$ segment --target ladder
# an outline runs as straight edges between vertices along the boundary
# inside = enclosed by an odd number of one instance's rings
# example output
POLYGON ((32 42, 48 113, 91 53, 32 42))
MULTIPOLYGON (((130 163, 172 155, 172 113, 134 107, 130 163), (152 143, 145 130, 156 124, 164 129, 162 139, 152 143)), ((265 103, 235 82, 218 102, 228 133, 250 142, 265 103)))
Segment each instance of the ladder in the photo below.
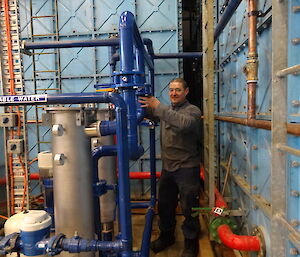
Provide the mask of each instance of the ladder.
MULTIPOLYGON (((43 50, 32 50, 32 69, 33 75, 32 79, 34 87, 34 94, 44 94, 49 92, 58 94, 62 92, 61 76, 60 49, 47 50, 41 49, 43 50), (53 58, 55 61, 54 65, 54 69, 44 69, 36 68, 41 65, 39 65, 39 59, 46 56, 49 58, 53 58), (51 83, 46 87, 41 86, 46 75, 49 80, 53 79, 51 83), (54 84, 54 87, 51 86, 54 84)), ((58 14, 58 4, 57 0, 52 1, 52 13, 45 15, 39 15, 39 10, 37 11, 33 10, 33 0, 30 0, 30 38, 32 42, 37 41, 42 38, 51 38, 51 40, 58 41, 59 39, 58 14), (49 21, 50 18, 53 22, 52 31, 48 31, 47 33, 37 34, 35 31, 36 29, 34 24, 39 24, 46 20, 49 21)), ((40 153, 43 144, 47 144, 51 143, 42 139, 48 131, 41 135, 40 129, 41 119, 41 111, 42 107, 35 106, 35 116, 33 120, 30 120, 30 123, 34 123, 36 126, 36 145, 32 146, 31 149, 32 150, 36 147, 37 152, 40 153)))
MULTIPOLYGON (((17 107, 6 107, 0 117, 0 123, 4 131, 4 138, 6 163, 7 211, 9 216, 13 214, 29 208, 29 200, 28 179, 29 175, 27 161, 27 139, 26 116, 26 109, 22 106, 17 107)), ((3 95, 20 95, 24 94, 24 87, 22 73, 22 58, 20 50, 21 46, 19 30, 19 24, 18 1, 14 0, 3 0, 0 5, 1 11, 0 24, 1 50, 1 70, 1 87, 3 95)))

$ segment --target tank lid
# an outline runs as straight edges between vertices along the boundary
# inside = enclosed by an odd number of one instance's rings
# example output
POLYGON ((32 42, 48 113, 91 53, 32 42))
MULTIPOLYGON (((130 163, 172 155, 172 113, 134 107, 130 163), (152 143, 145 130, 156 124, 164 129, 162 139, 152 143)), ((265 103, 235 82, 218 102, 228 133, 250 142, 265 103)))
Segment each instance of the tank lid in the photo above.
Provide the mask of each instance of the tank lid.
POLYGON ((34 231, 40 230, 46 228, 50 226, 52 222, 51 217, 48 213, 43 210, 30 210, 24 215, 24 219, 20 227, 20 230, 25 232, 34 231))

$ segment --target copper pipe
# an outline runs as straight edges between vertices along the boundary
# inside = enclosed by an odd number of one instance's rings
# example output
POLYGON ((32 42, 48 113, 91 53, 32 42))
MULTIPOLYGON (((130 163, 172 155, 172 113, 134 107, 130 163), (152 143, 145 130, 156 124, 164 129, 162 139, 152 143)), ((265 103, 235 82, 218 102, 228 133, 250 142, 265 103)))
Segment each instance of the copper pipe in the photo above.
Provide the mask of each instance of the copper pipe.
POLYGON ((251 120, 256 118, 256 88, 257 82, 247 82, 248 88, 248 105, 247 118, 251 120))
POLYGON ((258 77, 258 63, 257 58, 258 60, 257 51, 257 13, 256 15, 257 7, 257 0, 248 0, 248 5, 249 25, 248 46, 249 50, 247 59, 247 63, 246 67, 245 72, 247 76, 248 96, 248 100, 247 117, 249 119, 255 119, 256 115, 256 88, 258 77))
POLYGON ((248 14, 250 15, 249 18, 249 36, 248 43, 249 53, 257 53, 257 39, 256 34, 257 36, 257 15, 253 13, 257 11, 257 0, 248 0, 248 14))
MULTIPOLYGON (((238 124, 251 127, 263 129, 267 130, 271 130, 271 121, 264 120, 260 120, 248 119, 238 118, 226 116, 215 116, 215 120, 225 121, 226 122, 238 124)), ((287 126, 287 133, 290 134, 298 136, 300 136, 300 124, 292 124, 288 123, 287 126)))

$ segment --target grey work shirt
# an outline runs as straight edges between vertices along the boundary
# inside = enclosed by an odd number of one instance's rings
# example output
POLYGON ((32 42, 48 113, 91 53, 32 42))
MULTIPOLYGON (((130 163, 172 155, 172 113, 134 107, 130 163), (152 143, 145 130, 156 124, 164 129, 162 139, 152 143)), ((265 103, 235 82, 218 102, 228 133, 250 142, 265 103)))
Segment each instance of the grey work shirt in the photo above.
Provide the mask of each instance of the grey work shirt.
POLYGON ((167 106, 160 103, 153 111, 153 116, 160 119, 160 127, 161 153, 163 165, 163 169, 170 171, 174 171, 180 168, 190 168, 198 166, 200 163, 199 143, 200 139, 200 124, 201 110, 196 106, 191 104, 186 100, 183 102, 174 106, 167 106))

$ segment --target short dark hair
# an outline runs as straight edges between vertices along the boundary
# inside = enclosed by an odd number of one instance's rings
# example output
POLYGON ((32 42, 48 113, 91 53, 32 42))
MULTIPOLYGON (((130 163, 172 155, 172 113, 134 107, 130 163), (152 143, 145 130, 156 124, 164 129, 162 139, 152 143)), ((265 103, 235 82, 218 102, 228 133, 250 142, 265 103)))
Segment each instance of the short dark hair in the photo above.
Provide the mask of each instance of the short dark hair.
POLYGON ((174 82, 177 82, 182 84, 185 90, 186 88, 187 90, 188 86, 186 82, 183 78, 174 78, 176 79, 172 79, 169 83, 170 84, 174 82))

